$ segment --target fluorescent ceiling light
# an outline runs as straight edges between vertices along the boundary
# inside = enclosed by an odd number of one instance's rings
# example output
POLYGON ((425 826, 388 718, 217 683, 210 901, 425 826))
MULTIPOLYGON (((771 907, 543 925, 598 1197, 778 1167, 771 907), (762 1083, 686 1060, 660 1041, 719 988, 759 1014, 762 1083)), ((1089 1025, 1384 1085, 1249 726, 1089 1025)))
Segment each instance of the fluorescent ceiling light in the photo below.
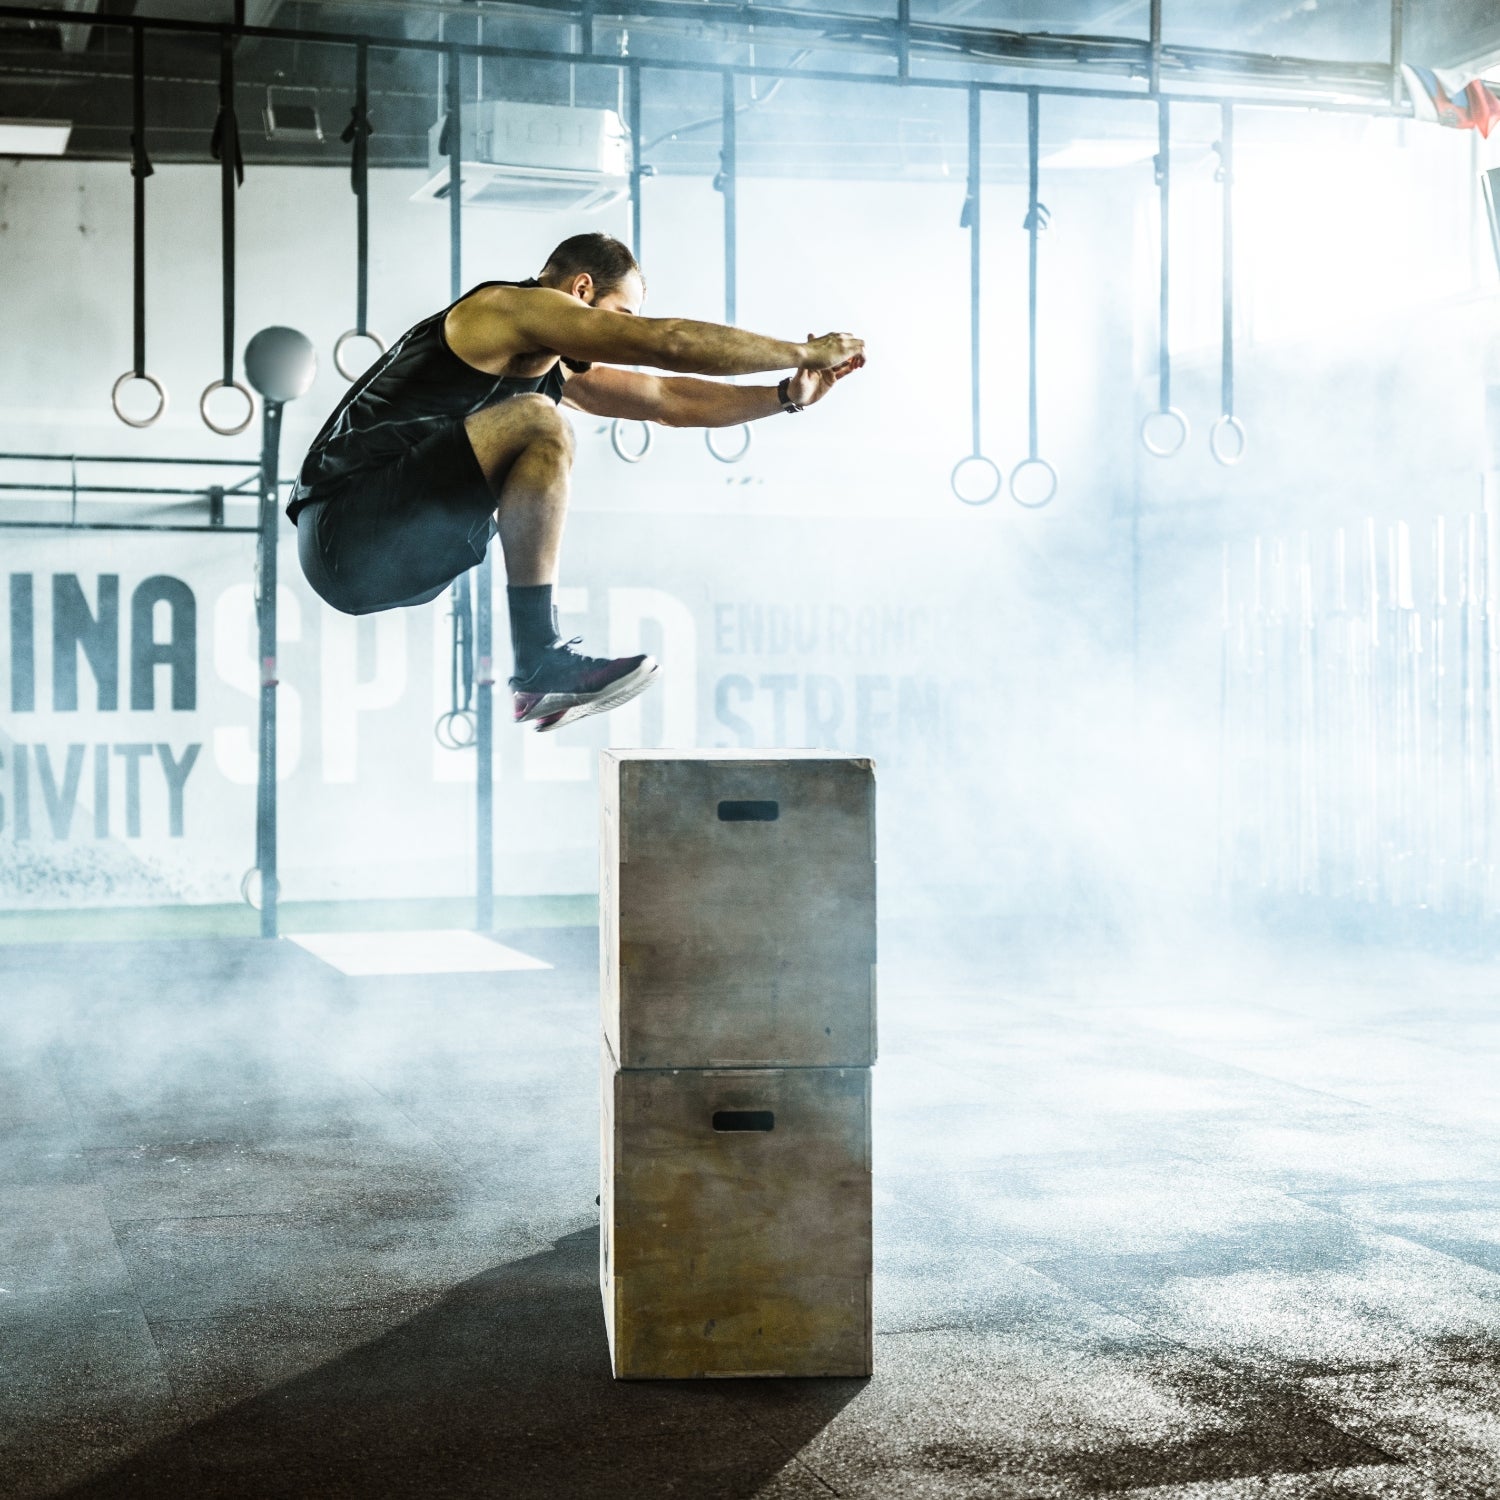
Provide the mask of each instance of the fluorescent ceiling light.
POLYGON ((1155 156, 1157 147, 1154 141, 1135 139, 1101 139, 1097 140, 1079 140, 1041 158, 1040 165, 1048 167, 1077 168, 1104 168, 1128 165, 1155 156))
POLYGON ((59 121, 0 118, 0 156, 62 156, 65 152, 72 127, 70 122, 59 121))

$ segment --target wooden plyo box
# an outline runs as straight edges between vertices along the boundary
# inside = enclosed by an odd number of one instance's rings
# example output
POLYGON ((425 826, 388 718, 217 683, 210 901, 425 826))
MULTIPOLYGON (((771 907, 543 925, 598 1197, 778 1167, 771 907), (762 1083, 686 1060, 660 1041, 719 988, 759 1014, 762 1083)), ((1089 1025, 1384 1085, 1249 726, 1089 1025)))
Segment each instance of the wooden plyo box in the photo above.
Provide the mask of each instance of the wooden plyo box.
POLYGON ((760 1067, 862 1067, 875 1060, 876 875, 874 767, 870 760, 809 752, 612 750, 601 756, 601 976, 604 1033, 621 1068, 760 1067))
POLYGON ((872 1370, 870 1069, 620 1070, 606 1045, 602 1052, 601 1284, 614 1373, 617 1378, 689 1378, 715 1376, 861 1376, 872 1370))

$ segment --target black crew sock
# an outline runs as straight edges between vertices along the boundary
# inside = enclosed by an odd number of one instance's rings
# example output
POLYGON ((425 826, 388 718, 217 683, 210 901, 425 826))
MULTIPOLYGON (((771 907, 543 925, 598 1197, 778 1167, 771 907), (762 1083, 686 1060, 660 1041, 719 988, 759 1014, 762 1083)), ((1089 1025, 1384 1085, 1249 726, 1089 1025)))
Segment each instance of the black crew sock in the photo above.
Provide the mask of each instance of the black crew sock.
POLYGON ((535 670, 545 649, 557 638, 552 600, 553 590, 551 585, 507 587, 508 604, 516 677, 528 678, 535 670))

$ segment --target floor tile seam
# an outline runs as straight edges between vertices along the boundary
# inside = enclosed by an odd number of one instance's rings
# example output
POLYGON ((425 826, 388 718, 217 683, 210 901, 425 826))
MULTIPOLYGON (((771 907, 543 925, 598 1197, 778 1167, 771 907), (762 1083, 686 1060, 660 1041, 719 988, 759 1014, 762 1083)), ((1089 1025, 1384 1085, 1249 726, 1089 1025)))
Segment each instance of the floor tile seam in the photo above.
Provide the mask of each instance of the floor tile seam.
MULTIPOLYGON (((1279 1088, 1289 1089, 1296 1092, 1331 1099, 1369 1111, 1378 1113, 1382 1112, 1379 1107, 1324 1089, 1318 1089, 1238 1064, 1230 1063, 1187 1049, 1177 1049, 1198 1060, 1209 1062, 1244 1077, 1274 1084, 1279 1088)), ((973 1063, 966 1064, 944 1063, 940 1065, 998 1092, 1004 1092, 1003 1088, 991 1078, 984 1076, 973 1063)), ((990 1071, 1002 1069, 1004 1064, 995 1064, 990 1071)), ((933 1058, 923 1057, 923 1061, 936 1062, 933 1058)))
MULTIPOLYGON (((1250 1391, 1268 1384, 1303 1389, 1315 1381, 1342 1378, 1349 1374, 1386 1372, 1405 1368, 1400 1363, 1362 1366, 1321 1375, 1288 1374, 1271 1367, 1232 1361, 1157 1328, 1137 1314, 1117 1310, 1093 1301, 1067 1283, 1037 1271, 1041 1276, 1075 1299, 1134 1326, 1147 1336, 1164 1346, 1174 1348, 1187 1357, 1219 1369, 1239 1389, 1250 1391)), ((1371 1438, 1349 1428, 1328 1411, 1326 1403, 1309 1391, 1304 1399, 1317 1410, 1317 1419, 1345 1438, 1381 1456, 1386 1466, 1411 1467, 1411 1461, 1393 1454, 1371 1438)), ((1456 1364, 1486 1364, 1483 1360, 1467 1361, 1452 1360, 1456 1364)))
POLYGON ((1486 1263, 1469 1255, 1460 1253, 1454 1248, 1431 1242, 1429 1239, 1408 1233, 1398 1233, 1390 1229, 1382 1228, 1368 1221, 1338 1212, 1335 1217, 1346 1218, 1351 1225, 1367 1232, 1468 1268, 1488 1277, 1500 1278, 1500 1266, 1486 1263))
POLYGON ((1222 1175, 1237 1186, 1268 1194, 1295 1204, 1321 1217, 1342 1220, 1354 1225, 1360 1222, 1342 1210, 1308 1202, 1295 1191, 1256 1179, 1242 1166, 1235 1164, 1222 1164, 1214 1160, 1187 1151, 1179 1153, 1183 1159, 1193 1161, 1208 1170, 1222 1175))
MULTIPOLYGON (((280 1303, 236 1304, 229 1312, 209 1313, 192 1316, 175 1316, 146 1313, 148 1324, 166 1328, 237 1321, 248 1313, 260 1313, 299 1321, 308 1315, 305 1305, 290 1307, 280 1303)), ((415 1294, 362 1300, 349 1303, 330 1304, 317 1309, 318 1313, 375 1312, 390 1311, 423 1312, 442 1301, 455 1289, 450 1286, 429 1296, 415 1294)))
POLYGON ((154 1352, 158 1369, 168 1394, 176 1431, 181 1433, 188 1424, 184 1395, 172 1373, 170 1365, 151 1320, 143 1304, 141 1315, 154 1352))
MULTIPOLYGON (((1374 1114, 1385 1115, 1395 1120, 1431 1125, 1440 1124, 1402 1110, 1395 1110, 1325 1088, 1303 1083, 1239 1063, 1231 1062, 1202 1051, 1195 1047, 1181 1047, 1188 1054, 1216 1064, 1232 1072, 1273 1082, 1279 1086, 1296 1092, 1320 1097, 1331 1098, 1374 1114)), ((1500 1125, 1493 1130, 1481 1133, 1500 1134, 1500 1125)))
MULTIPOLYGON (((1204 1057, 1237 1074, 1273 1083, 1279 1087, 1316 1098, 1331 1099, 1375 1117, 1406 1125, 1418 1125, 1428 1129, 1450 1130, 1486 1140, 1500 1136, 1500 1124, 1490 1128, 1459 1127, 1447 1122, 1388 1107, 1262 1072, 1255 1069, 1209 1057, 1204 1057)), ((966 1066, 949 1064, 952 1070, 973 1077, 966 1066)), ((1193 1056, 1201 1055, 1188 1049, 1193 1056)), ((995 1084, 996 1091, 1003 1091, 995 1084)))
MULTIPOLYGON (((63 1106, 69 1124, 75 1132, 77 1124, 75 1113, 63 1085, 61 1069, 55 1057, 56 1043, 43 1044, 40 1052, 46 1071, 44 1082, 49 1082, 63 1106)), ((9 1118, 0 1128, 7 1131, 48 1130, 56 1128, 52 1122, 27 1118, 19 1119, 9 1118)), ((17 1056, 19 1061, 25 1061, 20 1053, 18 1044, 17 1056)), ((23 1076, 26 1070, 21 1068, 23 1076)))
MULTIPOLYGON (((1134 1161, 1150 1160, 1156 1163, 1187 1161, 1199 1166, 1205 1165, 1202 1159, 1165 1146, 1145 1146, 1101 1152, 1084 1147, 1052 1152, 1019 1152, 1007 1157, 997 1157, 989 1164, 948 1169, 915 1166, 896 1174, 877 1172, 877 1180, 890 1180, 893 1175, 899 1178, 917 1177, 926 1182, 983 1177, 993 1174, 998 1163, 1036 1162, 1040 1164, 1055 1164, 1063 1159, 1098 1163, 1102 1157, 1110 1158, 1124 1156, 1134 1161)), ((938 1217, 935 1213, 926 1217, 938 1217)))
POLYGON ((1490 1147, 1500 1146, 1500 1118, 1492 1124, 1480 1123, 1459 1123, 1455 1120, 1416 1112, 1410 1109, 1393 1109, 1383 1104, 1371 1104, 1361 1100, 1350 1101, 1378 1116, 1406 1126, 1447 1133, 1490 1147))
MULTIPOLYGON (((1372 1019, 1329 1018, 1324 1017, 1313 1023, 1316 1029, 1332 1033, 1340 1031, 1369 1032, 1373 1034, 1392 1035, 1392 1028, 1389 1019, 1372 1019)), ((1285 1017, 1304 1023, 1308 1020, 1307 1014, 1282 1004, 1258 1002, 1234 1006, 1231 1014, 1246 1011, 1259 1011, 1272 1016, 1285 1017)), ((1156 1032, 1164 1029, 1142 1021, 1136 1023, 1156 1032)), ((1486 1014, 1476 1006, 1474 1015, 1486 1014)), ((1441 1043, 1426 1043, 1441 1048, 1441 1043)))
MULTIPOLYGON (((1405 1456, 1392 1454, 1388 1460, 1392 1466, 1405 1469, 1417 1477, 1430 1479, 1440 1484, 1446 1484, 1446 1477, 1441 1471, 1442 1466, 1453 1461, 1455 1456, 1450 1448, 1434 1451, 1431 1442, 1421 1444, 1419 1450, 1405 1456)), ((1349 1432, 1342 1421, 1336 1421, 1328 1414, 1329 1402, 1318 1390, 1308 1390, 1307 1400, 1331 1426, 1378 1452, 1385 1453, 1386 1449, 1368 1437, 1349 1432)), ((1326 1376, 1298 1377, 1298 1383, 1304 1385, 1320 1380, 1338 1380, 1348 1373, 1367 1373, 1357 1370, 1326 1376)), ((1381 1373, 1382 1366, 1368 1373, 1381 1373)), ((1445 1489, 1441 1492, 1445 1497, 1452 1493, 1445 1489)))
MULTIPOLYGON (((101 1210, 109 1227, 117 1262, 130 1288, 134 1314, 145 1331, 151 1350, 155 1374, 166 1393, 173 1421, 180 1427, 184 1412, 181 1393, 172 1377, 167 1361, 151 1324, 141 1286, 120 1241, 120 1225, 109 1210, 107 1193, 98 1179, 92 1162, 85 1161, 90 1178, 99 1197, 101 1210)), ((71 1114, 73 1103, 59 1077, 58 1085, 71 1114)), ((97 1314, 81 1326, 97 1327, 97 1314)))
MULTIPOLYGON (((390 1163, 370 1162, 312 1169, 322 1185, 311 1190, 285 1184, 285 1179, 308 1175, 304 1170, 265 1168, 258 1174, 252 1170, 237 1178, 227 1172, 187 1173, 164 1184, 146 1181, 146 1196, 174 1196, 178 1190, 190 1198, 200 1197, 218 1187, 233 1197, 255 1196, 258 1188, 270 1188, 276 1205, 236 1210, 146 1213, 107 1205, 112 1196, 129 1201, 138 1197, 142 1179, 121 1179, 111 1188, 99 1186, 111 1224, 120 1227, 146 1223, 224 1218, 307 1216, 319 1208, 330 1178, 338 1189, 356 1192, 390 1181, 395 1176, 390 1163), (288 1206, 280 1191, 299 1193, 299 1200, 288 1206), (153 1186, 162 1191, 152 1195, 153 1186)), ((424 1184, 442 1183, 452 1190, 449 1196, 436 1203, 435 1207, 473 1201, 473 1195, 459 1191, 472 1184, 472 1172, 445 1158, 439 1178, 430 1166, 425 1176, 418 1174, 424 1184)), ((433 1208, 413 1214, 404 1211, 395 1217, 431 1217, 433 1208)))
POLYGON ((1474 1368, 1490 1370, 1494 1369, 1494 1361, 1479 1355, 1470 1356, 1444 1355, 1436 1358, 1399 1359, 1353 1362, 1323 1369, 1290 1374, 1288 1378, 1304 1384, 1314 1384, 1356 1377, 1395 1375, 1409 1377, 1426 1371, 1474 1368))
MULTIPOLYGON (((300 1148, 383 1145, 405 1150, 437 1150, 441 1143, 435 1140, 412 1142, 394 1142, 372 1134, 356 1136, 328 1135, 295 1136, 246 1134, 191 1137, 168 1140, 117 1142, 103 1142, 79 1146, 79 1155, 98 1156, 139 1154, 144 1158, 158 1153, 210 1147, 242 1148, 264 1156, 279 1152, 287 1155, 300 1148)), ((377 1167, 390 1165, 382 1160, 347 1160, 328 1163, 329 1169, 377 1167)), ((159 1165, 172 1165, 170 1161, 162 1160, 159 1165)))
MULTIPOLYGON (((1255 1366, 1235 1363, 1168 1334, 1130 1313, 1121 1312, 1094 1301, 1066 1283, 1042 1275, 1075 1303, 1091 1307, 1107 1316, 1132 1325, 1149 1340, 1166 1349, 1174 1349, 1189 1360, 1218 1370, 1227 1378, 1233 1391, 1250 1396, 1270 1385, 1272 1397, 1285 1397, 1285 1406, 1294 1406, 1293 1388, 1301 1386, 1309 1376, 1280 1377, 1274 1372, 1255 1366)), ((1391 1455, 1367 1437, 1348 1431, 1326 1414, 1325 1403, 1306 1397, 1307 1404, 1318 1406, 1316 1421, 1346 1439, 1380 1456, 1381 1461, 1360 1467, 1406 1466, 1407 1461, 1391 1455)), ((953 1333, 969 1335, 986 1331, 958 1325, 909 1330, 915 1337, 927 1333, 953 1333)), ((883 1330, 885 1334, 909 1332, 902 1330, 883 1330)))
MULTIPOLYGON (((120 1239, 120 1227, 110 1210, 108 1195, 96 1172, 94 1164, 84 1152, 85 1166, 91 1183, 98 1196, 100 1209, 108 1225, 117 1263, 129 1286, 135 1314, 145 1329, 153 1353, 157 1376, 162 1382, 174 1407, 180 1408, 180 1397, 169 1372, 161 1349, 151 1328, 141 1286, 132 1268, 120 1239)), ((61 1076, 61 1070, 54 1058, 49 1060, 56 1076, 57 1087, 76 1129, 77 1125, 74 1102, 61 1076)))
MULTIPOLYGON (((1367 1475, 1378 1482, 1383 1479, 1391 1468, 1415 1470, 1410 1461, 1400 1460, 1393 1464, 1378 1463, 1342 1465, 1332 1468, 1308 1471, 1276 1471, 1271 1478, 1309 1479, 1320 1483, 1363 1478, 1367 1475)), ((1115 1488, 1093 1492, 1089 1500, 1141 1500, 1145 1497, 1161 1495, 1163 1488, 1174 1491, 1178 1486, 1170 1483, 1165 1486, 1154 1484, 1125 1488, 1115 1488)), ((1243 1481, 1233 1478, 1223 1480, 1187 1481, 1188 1488, 1214 1485, 1213 1491, 1202 1491, 1205 1500, 1212 1494, 1221 1494, 1228 1500, 1236 1493, 1230 1487, 1243 1481)), ((1378 1500, 1373 1494, 1370 1500, 1378 1500)))
MULTIPOLYGON (((159 1217, 129 1217, 110 1221, 116 1231, 167 1225, 255 1219, 305 1221, 315 1225, 325 1225, 330 1222, 342 1224, 350 1223, 350 1216, 343 1213, 330 1217, 312 1213, 305 1209, 269 1209, 257 1211, 166 1215, 159 1217)), ((353 1221, 357 1224, 388 1224, 405 1221, 423 1224, 448 1221, 457 1216, 428 1211, 375 1217, 363 1216, 353 1221)), ((507 1205, 513 1203, 513 1197, 476 1195, 459 1200, 459 1207, 470 1204, 507 1205)), ((528 1230, 527 1239, 542 1243, 544 1238, 528 1230)), ((587 1210, 580 1208, 577 1215, 584 1216, 587 1210)))
MULTIPOLYGON (((1233 1362, 1154 1327, 1137 1314, 1118 1311, 1096 1302, 1069 1284, 1039 1271, 1034 1271, 1040 1278, 1049 1282, 1074 1300, 1134 1326, 1144 1335, 1165 1347, 1174 1349, 1187 1358, 1218 1370, 1226 1376, 1235 1390, 1253 1397, 1258 1386, 1262 1391, 1268 1384, 1274 1387, 1273 1394, 1280 1396, 1285 1386, 1289 1396, 1291 1387, 1301 1387, 1301 1377, 1279 1377, 1274 1373, 1252 1365, 1233 1362)), ((1387 1453, 1385 1449, 1367 1438, 1347 1430, 1323 1412, 1322 1403, 1316 1403, 1319 1407, 1318 1420, 1347 1440, 1380 1455, 1389 1464, 1401 1465, 1404 1461, 1387 1453)))
POLYGON ((1351 1189, 1304 1189, 1309 1193, 1338 1192, 1356 1196, 1386 1192, 1398 1189, 1439 1189, 1451 1187, 1489 1187, 1500 1188, 1500 1169, 1492 1176, 1432 1177, 1407 1178, 1351 1189))
POLYGON ((169 1215, 155 1218, 127 1217, 111 1221, 117 1230, 156 1226, 173 1223, 186 1223, 241 1219, 293 1219, 307 1216, 301 1211, 286 1209, 224 1213, 169 1215))
MULTIPOLYGON (((1471 1275, 1476 1272, 1486 1282, 1493 1282, 1500 1290, 1500 1271, 1473 1263, 1421 1243, 1379 1230, 1367 1231, 1372 1238, 1417 1254, 1421 1261, 1440 1261, 1462 1269, 1471 1275)), ((1113 1257, 1115 1261, 1148 1263, 1175 1252, 1139 1252, 1113 1257)), ((1034 1260, 1018 1260, 1019 1264, 1030 1267, 1055 1265, 1068 1258, 1052 1256, 1034 1260)), ((1275 1270, 1261 1263, 1237 1268, 1246 1271, 1275 1270)), ((1215 1279, 1218 1274, 1187 1276, 1187 1280, 1215 1279)), ((1086 1260, 1098 1260, 1098 1255, 1084 1255, 1075 1258, 1086 1260)), ((1485 1293, 1492 1292, 1486 1285, 1478 1290, 1485 1293)))
POLYGON ((829 1494, 839 1496, 841 1492, 801 1456, 801 1450, 792 1447, 773 1426, 764 1421, 754 1410, 746 1409, 742 1414, 744 1421, 787 1457, 788 1466, 794 1466, 808 1474, 829 1494))
MULTIPOLYGON (((1381 1228, 1342 1209, 1309 1202, 1295 1191, 1245 1179, 1240 1169, 1218 1167, 1205 1159, 1185 1154, 1187 1158, 1213 1170, 1221 1171, 1238 1185, 1255 1187, 1258 1191, 1268 1193, 1295 1203, 1320 1217, 1343 1222, 1372 1235, 1478 1271, 1487 1276, 1500 1279, 1500 1270, 1429 1243, 1423 1239, 1386 1228, 1381 1228)), ((1477 1179, 1476 1181, 1500 1183, 1498 1179, 1477 1179)))
POLYGON ((400 1115, 416 1130, 421 1134, 461 1173, 467 1170, 455 1146, 435 1133, 429 1125, 421 1121, 403 1105, 399 1103, 362 1073, 357 1075, 363 1083, 400 1115))

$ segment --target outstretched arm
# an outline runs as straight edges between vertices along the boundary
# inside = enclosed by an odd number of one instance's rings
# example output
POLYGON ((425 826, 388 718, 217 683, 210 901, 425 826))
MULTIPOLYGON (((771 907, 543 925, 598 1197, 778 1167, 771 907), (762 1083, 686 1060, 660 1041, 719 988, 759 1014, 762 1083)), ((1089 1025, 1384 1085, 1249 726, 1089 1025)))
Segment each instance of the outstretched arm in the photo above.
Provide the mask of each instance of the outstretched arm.
POLYGON ((849 335, 832 334, 803 343, 786 342, 732 327, 686 319, 652 319, 592 307, 552 288, 499 287, 486 288, 464 299, 448 315, 446 330, 450 345, 464 359, 482 369, 498 369, 516 355, 546 351, 580 362, 646 366, 672 371, 714 375, 734 375, 785 369, 828 369, 858 353, 863 343, 849 335))
MULTIPOLYGON (((782 406, 775 386, 742 386, 688 377, 665 377, 600 366, 568 379, 563 402, 593 415, 651 422, 680 427, 729 427, 781 412, 782 406)), ((808 406, 823 398, 837 381, 865 364, 862 353, 827 371, 800 371, 789 379, 788 397, 799 406, 808 406)))

